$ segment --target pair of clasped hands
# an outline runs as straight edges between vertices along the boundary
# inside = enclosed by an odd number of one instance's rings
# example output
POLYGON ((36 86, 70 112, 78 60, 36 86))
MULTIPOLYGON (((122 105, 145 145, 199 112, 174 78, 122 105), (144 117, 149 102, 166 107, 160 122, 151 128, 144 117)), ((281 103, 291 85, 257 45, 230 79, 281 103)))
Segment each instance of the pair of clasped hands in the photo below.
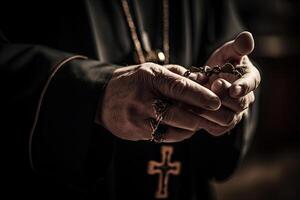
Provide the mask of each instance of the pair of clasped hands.
POLYGON ((153 129, 149 123, 149 119, 157 117, 152 103, 157 99, 169 99, 173 102, 164 114, 162 122, 168 127, 164 135, 164 142, 177 142, 189 138, 198 131, 202 129, 215 136, 220 136, 231 130, 247 114, 249 106, 254 102, 255 98, 254 91, 258 86, 260 82, 260 73, 246 56, 254 50, 254 41, 250 32, 242 32, 235 39, 224 44, 219 49, 215 50, 205 65, 213 67, 217 65, 221 66, 227 62, 229 62, 246 66, 244 75, 239 78, 231 74, 222 73, 208 77, 199 72, 195 73, 191 73, 188 78, 183 76, 187 69, 178 65, 165 65, 163 66, 152 63, 146 63, 139 65, 123 67, 115 70, 111 79, 108 83, 105 91, 97 118, 99 123, 116 136, 122 139, 135 141, 142 140, 150 140, 153 129))

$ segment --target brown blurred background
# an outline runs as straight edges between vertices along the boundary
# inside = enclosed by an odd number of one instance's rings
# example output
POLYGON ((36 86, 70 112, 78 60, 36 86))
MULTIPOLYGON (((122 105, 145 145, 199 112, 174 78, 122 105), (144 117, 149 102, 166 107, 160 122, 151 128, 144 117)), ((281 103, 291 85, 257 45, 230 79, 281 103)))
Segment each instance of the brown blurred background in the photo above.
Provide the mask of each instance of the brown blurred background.
POLYGON ((252 58, 260 68, 262 73, 262 83, 260 87, 259 98, 260 107, 259 112, 259 117, 255 136, 252 145, 248 154, 235 174, 227 181, 223 183, 214 183, 217 200, 300 200, 300 194, 300 104, 300 66, 299 62, 300 52, 300 0, 235 0, 244 25, 253 33, 256 43, 255 51, 252 55, 252 58))

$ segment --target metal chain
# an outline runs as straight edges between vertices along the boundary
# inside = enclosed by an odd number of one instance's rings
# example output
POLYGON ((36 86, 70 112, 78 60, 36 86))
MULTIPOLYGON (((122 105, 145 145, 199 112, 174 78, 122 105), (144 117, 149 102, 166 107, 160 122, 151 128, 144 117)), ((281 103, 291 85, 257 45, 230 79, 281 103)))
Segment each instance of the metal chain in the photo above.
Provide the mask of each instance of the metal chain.
POLYGON ((168 0, 163 0, 163 51, 165 55, 165 59, 164 64, 168 64, 169 62, 169 55, 170 57, 169 50, 170 46, 169 41, 169 5, 168 0))
MULTIPOLYGON (((137 28, 133 20, 132 14, 131 14, 129 6, 128 0, 121 0, 123 11, 126 17, 126 19, 130 32, 131 38, 133 42, 136 53, 137 53, 138 61, 140 64, 146 62, 147 60, 142 48, 142 45, 139 39, 137 32, 137 28)), ((169 62, 169 34, 169 5, 168 0, 162 0, 163 2, 163 42, 164 64, 168 64, 169 62)))
POLYGON ((139 63, 143 63, 146 61, 143 52, 141 42, 139 41, 137 32, 135 24, 133 20, 133 18, 130 11, 129 5, 127 0, 121 0, 122 5, 124 13, 126 17, 126 20, 130 31, 131 37, 132 40, 137 54, 137 56, 139 63))

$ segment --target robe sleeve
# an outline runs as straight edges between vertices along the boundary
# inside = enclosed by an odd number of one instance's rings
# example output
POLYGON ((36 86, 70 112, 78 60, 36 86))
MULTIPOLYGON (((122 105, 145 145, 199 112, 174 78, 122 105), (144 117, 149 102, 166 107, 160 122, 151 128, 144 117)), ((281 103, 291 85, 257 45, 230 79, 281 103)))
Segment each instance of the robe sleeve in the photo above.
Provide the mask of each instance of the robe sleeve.
POLYGON ((0 48, 1 92, 6 103, 1 105, 1 112, 7 114, 5 124, 11 127, 7 133, 8 153, 15 159, 21 160, 25 158, 25 165, 33 167, 36 172, 43 176, 51 177, 67 183, 82 182, 82 180, 88 180, 92 177, 96 179, 103 176, 111 158, 112 140, 111 134, 103 128, 95 123, 96 113, 107 83, 117 66, 101 63, 95 60, 90 60, 83 56, 75 55, 42 46, 34 45, 11 44, 2 42, 0 48))

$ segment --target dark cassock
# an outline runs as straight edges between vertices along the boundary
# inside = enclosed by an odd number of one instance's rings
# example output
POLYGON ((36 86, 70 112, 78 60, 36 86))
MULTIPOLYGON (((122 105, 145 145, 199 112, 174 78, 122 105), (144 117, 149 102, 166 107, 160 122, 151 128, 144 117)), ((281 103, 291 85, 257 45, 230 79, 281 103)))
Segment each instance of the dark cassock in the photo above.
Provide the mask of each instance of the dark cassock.
POLYGON ((251 132, 254 123, 252 119, 255 111, 252 106, 250 116, 244 119, 229 133, 219 137, 214 137, 202 130, 189 139, 182 142, 166 144, 158 144, 147 141, 128 141, 117 138, 100 125, 95 123, 95 116, 107 83, 110 79, 113 71, 117 68, 138 63, 131 27, 128 22, 128 14, 132 20, 143 49, 162 50, 164 45, 164 32, 163 19, 168 20, 169 54, 168 62, 185 66, 203 66, 213 50, 226 41, 234 38, 242 29, 231 1, 205 0, 170 0, 165 8, 161 0, 126 1, 130 13, 124 12, 124 1, 112 0, 89 0, 84 1, 7 1, 1 3, 0 11, 1 44, 0 49, 1 115, 5 119, 1 120, 2 152, 2 194, 8 194, 12 197, 19 195, 36 199, 67 197, 71 198, 120 199, 211 199, 212 195, 209 180, 224 180, 230 176, 238 164, 247 147, 251 132), (168 16, 164 17, 163 9, 167 8, 168 16))

